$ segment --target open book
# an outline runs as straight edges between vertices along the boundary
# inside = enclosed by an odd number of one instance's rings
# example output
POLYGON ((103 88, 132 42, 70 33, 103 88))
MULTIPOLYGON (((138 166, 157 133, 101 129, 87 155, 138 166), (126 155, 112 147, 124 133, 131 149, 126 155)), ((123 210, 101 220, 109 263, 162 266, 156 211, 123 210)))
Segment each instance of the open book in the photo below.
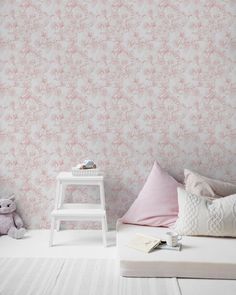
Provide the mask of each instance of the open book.
POLYGON ((157 237, 154 237, 141 234, 136 234, 134 238, 129 242, 127 246, 143 252, 148 253, 158 246, 161 242, 161 239, 157 237))
POLYGON ((177 251, 181 251, 182 245, 180 242, 177 246, 173 247, 167 245, 165 240, 162 240, 161 238, 150 236, 145 235, 141 234, 136 234, 134 238, 127 244, 128 247, 141 251, 145 253, 149 253, 153 250, 156 249, 173 250, 177 251))

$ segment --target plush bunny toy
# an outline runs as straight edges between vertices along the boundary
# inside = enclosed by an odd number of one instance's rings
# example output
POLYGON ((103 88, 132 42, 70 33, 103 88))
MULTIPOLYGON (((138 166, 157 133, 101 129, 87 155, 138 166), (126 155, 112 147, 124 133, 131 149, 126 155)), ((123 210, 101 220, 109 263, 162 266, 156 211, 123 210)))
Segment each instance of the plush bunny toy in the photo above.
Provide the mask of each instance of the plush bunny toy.
POLYGON ((3 235, 7 234, 11 237, 17 239, 19 239, 23 237, 25 233, 25 229, 23 227, 23 222, 21 218, 16 212, 16 205, 14 195, 13 195, 9 198, 4 198, 0 199, 0 235, 3 235))

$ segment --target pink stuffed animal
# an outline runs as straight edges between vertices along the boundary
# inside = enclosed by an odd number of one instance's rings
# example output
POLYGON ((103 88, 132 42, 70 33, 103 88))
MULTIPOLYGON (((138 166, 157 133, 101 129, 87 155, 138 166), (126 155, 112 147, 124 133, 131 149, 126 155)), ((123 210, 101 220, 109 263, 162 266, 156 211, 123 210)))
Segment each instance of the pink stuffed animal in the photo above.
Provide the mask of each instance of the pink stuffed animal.
POLYGON ((25 229, 23 227, 23 222, 21 218, 16 212, 16 205, 14 195, 13 195, 9 198, 4 198, 0 199, 0 235, 4 235, 8 234, 11 238, 19 239, 23 237, 25 233, 25 229))

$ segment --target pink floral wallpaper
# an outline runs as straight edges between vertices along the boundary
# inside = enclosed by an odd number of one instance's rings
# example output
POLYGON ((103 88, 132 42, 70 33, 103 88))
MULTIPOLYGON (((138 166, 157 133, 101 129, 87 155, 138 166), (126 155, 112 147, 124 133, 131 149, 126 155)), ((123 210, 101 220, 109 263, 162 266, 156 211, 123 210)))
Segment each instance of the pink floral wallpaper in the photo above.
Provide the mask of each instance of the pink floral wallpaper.
MULTIPOLYGON (((155 0, 110 0, 77 1, 69 0, 1 0, 0 7, 0 194, 15 192, 19 209, 27 226, 31 228, 45 228, 49 226, 49 214, 52 209, 55 191, 55 177, 59 171, 67 170, 85 158, 93 158, 106 173, 106 198, 110 227, 114 226, 116 219, 122 215, 137 195, 155 160, 179 179, 183 179, 183 168, 190 168, 209 176, 236 181, 236 6, 233 0, 155 0)), ((79 191, 70 186, 66 197, 71 201, 97 200, 96 192, 83 188, 79 191)), ((85 223, 81 227, 98 227, 98 224, 85 223)))

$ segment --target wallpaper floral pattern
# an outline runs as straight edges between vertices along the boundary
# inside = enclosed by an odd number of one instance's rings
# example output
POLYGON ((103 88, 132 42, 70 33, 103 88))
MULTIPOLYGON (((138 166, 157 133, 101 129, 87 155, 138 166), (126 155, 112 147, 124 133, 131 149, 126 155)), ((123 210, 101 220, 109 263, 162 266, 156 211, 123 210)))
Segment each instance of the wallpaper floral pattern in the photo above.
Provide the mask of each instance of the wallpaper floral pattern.
MULTIPOLYGON (((45 228, 49 226, 49 214, 54 205, 55 177, 59 171, 67 170, 85 158, 93 158, 106 173, 106 198, 110 226, 114 226, 116 218, 122 215, 137 195, 155 160, 179 179, 183 179, 183 168, 187 167, 208 175, 236 181, 236 1, 221 0, 146 0, 92 0, 88 1, 58 0, 1 0, 0 5, 0 183, 0 194, 15 192, 19 209, 28 227, 35 228, 45 228)), ((71 201, 97 198, 95 192, 83 188, 79 191, 70 186, 66 197, 71 201)), ((100 226, 97 224, 85 223, 81 227, 100 226)))

